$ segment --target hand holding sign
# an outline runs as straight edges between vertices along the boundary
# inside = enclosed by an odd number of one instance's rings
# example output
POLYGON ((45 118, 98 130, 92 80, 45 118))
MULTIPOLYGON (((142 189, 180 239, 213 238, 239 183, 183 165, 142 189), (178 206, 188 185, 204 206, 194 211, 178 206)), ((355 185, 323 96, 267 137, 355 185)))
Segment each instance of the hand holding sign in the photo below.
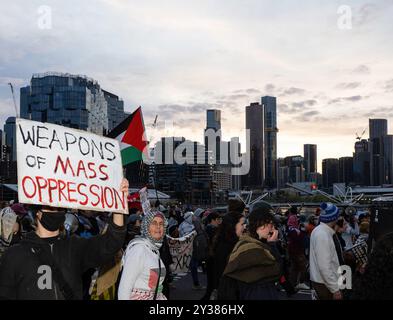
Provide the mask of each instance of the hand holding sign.
MULTIPOLYGON (((126 200, 129 194, 129 183, 127 179, 123 178, 120 188, 120 190, 123 194, 125 198, 126 200)), ((118 226, 123 226, 124 224, 124 218, 122 214, 118 214, 114 213, 113 216, 113 222, 118 226)))
POLYGON ((120 190, 124 195, 127 198, 129 194, 129 183, 127 179, 125 178, 123 178, 121 183, 120 190))

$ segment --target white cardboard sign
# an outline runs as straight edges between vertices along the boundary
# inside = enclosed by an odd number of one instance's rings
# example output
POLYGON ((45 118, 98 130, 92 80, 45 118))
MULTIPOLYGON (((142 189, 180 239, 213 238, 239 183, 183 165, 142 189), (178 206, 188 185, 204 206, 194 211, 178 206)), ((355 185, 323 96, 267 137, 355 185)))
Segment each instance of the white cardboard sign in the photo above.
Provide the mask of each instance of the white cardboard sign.
POLYGON ((120 186, 123 176, 120 148, 118 141, 104 137, 88 132, 69 128, 57 125, 21 119, 16 119, 16 126, 18 179, 18 194, 20 203, 47 205, 55 207, 72 208, 100 211, 107 211, 121 213, 128 213, 127 196, 120 191, 120 186))

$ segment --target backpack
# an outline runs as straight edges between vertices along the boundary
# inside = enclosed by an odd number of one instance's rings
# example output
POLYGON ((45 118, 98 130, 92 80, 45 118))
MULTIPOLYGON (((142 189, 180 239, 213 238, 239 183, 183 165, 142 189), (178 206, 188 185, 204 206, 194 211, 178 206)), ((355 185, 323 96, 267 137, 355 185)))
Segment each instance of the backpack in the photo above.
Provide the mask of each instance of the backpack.
POLYGON ((198 261, 203 261, 207 260, 208 256, 208 246, 209 240, 207 234, 203 231, 196 235, 193 241, 193 257, 198 261))

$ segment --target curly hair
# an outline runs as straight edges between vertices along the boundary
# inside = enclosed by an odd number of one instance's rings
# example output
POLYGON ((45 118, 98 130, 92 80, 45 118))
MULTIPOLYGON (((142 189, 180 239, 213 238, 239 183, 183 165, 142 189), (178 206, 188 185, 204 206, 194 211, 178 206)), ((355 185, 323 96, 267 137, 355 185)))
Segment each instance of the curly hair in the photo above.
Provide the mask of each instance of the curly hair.
POLYGON ((369 257, 368 263, 366 267, 365 272, 354 284, 354 288, 353 299, 380 300, 393 299, 393 232, 387 234, 377 242, 375 247, 369 257))
POLYGON ((256 239, 260 239, 257 233, 257 229, 260 227, 269 223, 274 223, 274 215, 272 209, 265 207, 261 208, 258 208, 252 211, 249 217, 249 225, 248 227, 250 236, 256 239))

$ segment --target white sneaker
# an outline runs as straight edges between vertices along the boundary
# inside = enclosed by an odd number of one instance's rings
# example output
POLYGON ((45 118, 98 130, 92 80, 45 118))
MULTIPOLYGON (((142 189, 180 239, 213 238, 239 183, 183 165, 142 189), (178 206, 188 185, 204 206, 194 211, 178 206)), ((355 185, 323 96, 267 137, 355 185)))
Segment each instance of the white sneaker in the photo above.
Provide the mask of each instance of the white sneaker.
POLYGON ((295 289, 302 290, 310 290, 310 287, 308 286, 304 283, 302 283, 298 284, 295 288, 295 289))

